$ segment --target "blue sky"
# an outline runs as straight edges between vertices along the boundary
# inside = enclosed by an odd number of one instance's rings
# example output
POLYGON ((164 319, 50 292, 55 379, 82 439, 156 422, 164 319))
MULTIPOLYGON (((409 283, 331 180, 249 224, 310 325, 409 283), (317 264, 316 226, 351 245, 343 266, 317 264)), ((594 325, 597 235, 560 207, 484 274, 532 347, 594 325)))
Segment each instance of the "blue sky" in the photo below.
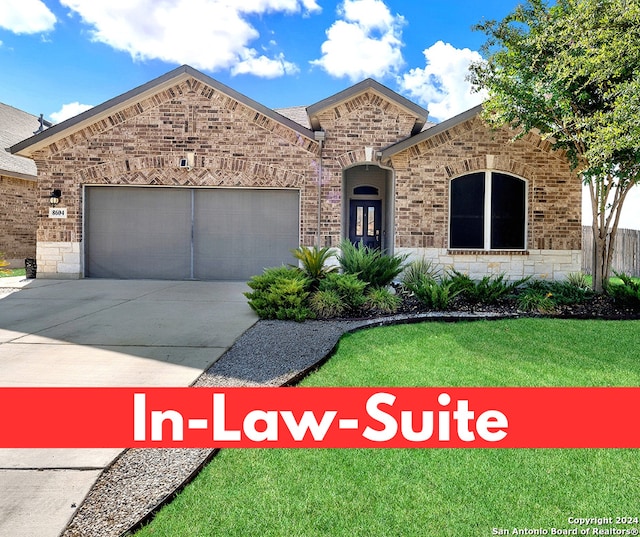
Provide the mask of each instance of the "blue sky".
MULTIPOLYGON (((517 6, 517 0, 0 0, 0 102, 58 122, 136 87, 183 64, 189 64, 270 108, 313 104, 365 78, 373 78, 430 110, 430 120, 440 122, 480 103, 483 96, 472 92, 465 79, 469 63, 481 59, 479 51, 486 38, 482 33, 472 31, 472 26, 486 19, 501 19, 517 6)), ((640 229, 640 189, 634 189, 627 201, 620 226, 640 229)), ((583 205, 584 223, 589 223, 589 203, 583 205)))
POLYGON ((486 18, 502 18, 517 5, 517 0, 227 0, 2 0, 0 7, 0 64, 3 75, 0 84, 0 101, 35 114, 43 113, 56 122, 81 109, 76 105, 61 113, 65 104, 96 105, 152 79, 185 62, 271 108, 312 104, 370 76, 431 110, 433 120, 443 120, 478 103, 479 95, 469 96, 464 76, 469 61, 479 58, 478 51, 486 37, 470 27, 486 18))

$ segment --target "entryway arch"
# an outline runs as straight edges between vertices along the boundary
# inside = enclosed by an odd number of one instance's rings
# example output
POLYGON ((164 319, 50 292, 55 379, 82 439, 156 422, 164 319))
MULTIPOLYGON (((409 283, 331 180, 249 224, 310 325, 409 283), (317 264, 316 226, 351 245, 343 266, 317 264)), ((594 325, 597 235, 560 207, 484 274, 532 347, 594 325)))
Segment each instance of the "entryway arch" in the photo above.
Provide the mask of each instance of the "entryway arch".
POLYGON ((343 229, 342 236, 355 244, 361 242, 370 247, 385 250, 391 251, 393 246, 393 178, 392 171, 371 163, 351 166, 343 171, 343 229))

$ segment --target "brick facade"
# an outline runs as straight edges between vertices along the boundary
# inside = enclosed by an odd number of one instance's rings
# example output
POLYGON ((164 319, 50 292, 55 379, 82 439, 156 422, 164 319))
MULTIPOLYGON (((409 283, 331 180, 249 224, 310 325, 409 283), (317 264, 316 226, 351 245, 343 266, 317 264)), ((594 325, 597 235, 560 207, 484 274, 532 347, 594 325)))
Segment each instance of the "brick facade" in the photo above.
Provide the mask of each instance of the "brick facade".
POLYGON ((36 194, 37 188, 35 180, 21 179, 0 175, 0 213, 2 217, 2 222, 0 230, 0 253, 13 266, 24 267, 24 258, 34 258, 36 253, 36 194))
POLYGON ((82 277, 83 185, 156 185, 180 187, 292 188, 300 190, 300 243, 314 245, 318 231, 318 182, 321 186, 321 243, 336 246, 345 235, 345 216, 349 193, 345 191, 349 170, 362 166, 383 167, 388 178, 384 201, 387 213, 388 246, 478 273, 504 269, 515 277, 528 272, 561 276, 580 269, 581 229, 580 222, 581 190, 579 181, 572 175, 566 160, 533 134, 510 143, 511 132, 489 130, 476 115, 440 131, 435 136, 417 135, 418 142, 380 159, 384 151, 410 138, 418 120, 415 111, 370 87, 318 110, 314 120, 326 136, 321 146, 310 129, 296 128, 275 113, 263 113, 244 99, 221 90, 203 75, 181 76, 174 84, 141 94, 140 99, 119 103, 91 122, 91 114, 76 127, 67 128, 24 151, 36 161, 39 175, 37 201, 39 275, 82 277), (493 252, 453 252, 448 250, 449 180, 467 172, 490 169, 513 174, 527 181, 528 213, 527 252, 497 255, 493 252), (48 219, 48 194, 53 188, 62 190, 61 206, 68 209, 67 219, 48 219), (178 163, 188 152, 195 155, 193 169, 179 168, 178 163), (546 259, 552 259, 540 271, 536 267, 546 259))

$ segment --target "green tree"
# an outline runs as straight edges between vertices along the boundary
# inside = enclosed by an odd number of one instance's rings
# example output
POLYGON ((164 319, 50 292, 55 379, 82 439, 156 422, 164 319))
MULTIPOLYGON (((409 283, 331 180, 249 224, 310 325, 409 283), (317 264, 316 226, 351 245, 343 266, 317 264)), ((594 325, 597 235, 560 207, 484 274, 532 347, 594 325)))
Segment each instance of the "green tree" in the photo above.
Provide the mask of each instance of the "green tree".
POLYGON ((621 210, 629 189, 640 181, 640 0, 557 0, 551 7, 543 0, 527 0, 501 21, 489 21, 475 27, 489 36, 484 48, 486 60, 472 65, 470 79, 476 89, 489 92, 483 113, 485 119, 494 126, 510 125, 521 136, 532 131, 551 141, 554 148, 566 151, 578 179, 588 186, 591 197, 595 255, 593 271, 593 289, 601 293, 609 277, 614 244, 621 210))

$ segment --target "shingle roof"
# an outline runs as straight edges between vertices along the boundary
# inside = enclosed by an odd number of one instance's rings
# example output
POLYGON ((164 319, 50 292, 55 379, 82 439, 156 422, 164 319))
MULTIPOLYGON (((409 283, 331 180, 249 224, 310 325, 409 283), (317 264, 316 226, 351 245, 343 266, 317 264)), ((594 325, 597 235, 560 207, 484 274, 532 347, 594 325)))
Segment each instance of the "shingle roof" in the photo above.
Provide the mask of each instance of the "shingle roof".
POLYGON ((13 145, 23 140, 32 136, 38 129, 40 125, 38 117, 32 115, 2 103, 0 103, 0 173, 14 177, 27 178, 31 178, 35 179, 37 172, 36 166, 33 160, 12 154, 6 150, 13 145))

